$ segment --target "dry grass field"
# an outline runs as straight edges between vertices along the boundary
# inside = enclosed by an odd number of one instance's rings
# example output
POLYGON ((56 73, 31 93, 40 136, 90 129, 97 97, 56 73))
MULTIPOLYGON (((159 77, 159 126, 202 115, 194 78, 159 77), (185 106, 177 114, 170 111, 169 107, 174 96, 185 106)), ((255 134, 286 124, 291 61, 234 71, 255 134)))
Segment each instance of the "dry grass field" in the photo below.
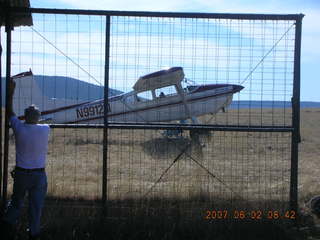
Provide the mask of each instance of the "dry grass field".
MULTIPOLYGON (((229 198, 232 196, 246 200, 285 200, 287 196, 290 170, 290 143, 291 137, 290 133, 222 132, 212 132, 210 137, 204 138, 205 147, 201 147, 190 139, 187 130, 180 139, 166 139, 162 134, 164 130, 131 130, 109 129, 108 136, 107 164, 108 196, 109 200, 140 198, 151 188, 153 189, 147 197, 188 198, 201 195, 201 196, 229 198), (164 176, 158 184, 153 185, 161 175, 181 152, 183 153, 178 160, 164 176)), ((79 199, 96 199, 101 197, 103 149, 102 143, 103 135, 102 129, 52 129, 48 155, 48 162, 49 194, 55 197, 79 199)), ((201 120, 206 123, 209 119, 211 123, 244 124, 242 115, 248 115, 244 112, 231 111, 227 114, 222 114, 213 118, 209 116, 201 120)), ((10 162, 12 168, 14 164, 14 142, 11 140, 10 162)), ((253 120, 252 124, 260 124, 260 112, 257 111, 253 120)), ((303 126, 302 131, 306 131, 303 126)), ((307 112, 302 115, 311 113, 307 112)))
MULTIPOLYGON (((108 216, 116 221, 136 215, 142 210, 143 214, 152 215, 168 219, 183 215, 185 219, 204 219, 207 210, 222 209, 257 210, 271 210, 284 211, 288 209, 290 171, 291 133, 223 132, 212 132, 211 136, 203 139, 205 147, 201 147, 190 139, 186 131, 180 139, 167 139, 163 137, 162 130, 132 130, 110 129, 108 133, 107 166, 107 180, 108 216)), ((103 133, 101 129, 52 129, 49 147, 47 172, 49 185, 48 199, 56 199, 55 205, 61 205, 65 199, 76 201, 62 210, 54 212, 46 212, 47 216, 67 215, 66 210, 76 215, 82 213, 87 216, 95 216, 95 211, 90 208, 89 213, 85 209, 80 210, 75 204, 87 200, 100 200, 102 192, 103 133)), ((320 153, 320 109, 301 109, 301 143, 299 147, 299 202, 301 206, 312 196, 320 194, 319 183, 320 165, 318 164, 320 153)), ((255 124, 269 125, 274 123, 286 126, 290 124, 290 112, 286 110, 257 110, 239 110, 229 110, 227 114, 219 114, 214 117, 206 116, 201 121, 219 124, 255 124)), ((14 164, 14 140, 10 140, 10 169, 14 164)), ((124 229, 120 227, 115 239, 126 239, 120 233, 124 229)), ((123 228, 128 223, 126 219, 123 228)), ((10 179, 9 191, 12 183, 10 179)))
POLYGON ((314 108, 316 109, 302 109, 301 116, 301 143, 299 146, 299 187, 298 185, 299 193, 299 198, 302 202, 308 200, 310 196, 320 195, 320 190, 319 186, 320 180, 320 166, 319 162, 320 158, 320 125, 319 127, 320 119, 320 109, 314 108))

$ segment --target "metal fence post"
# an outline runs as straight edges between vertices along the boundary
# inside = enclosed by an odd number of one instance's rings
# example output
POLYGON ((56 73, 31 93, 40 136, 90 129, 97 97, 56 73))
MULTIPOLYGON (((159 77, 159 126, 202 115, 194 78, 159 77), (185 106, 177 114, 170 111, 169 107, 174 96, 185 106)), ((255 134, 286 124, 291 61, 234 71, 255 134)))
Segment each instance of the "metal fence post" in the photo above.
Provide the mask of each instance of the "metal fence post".
POLYGON ((3 164, 2 160, 3 162, 2 141, 2 123, 3 125, 2 116, 2 52, 1 35, 1 25, 0 28, 0 104, 1 108, 0 115, 0 198, 2 198, 2 176, 3 164))
POLYGON ((102 185, 103 183, 102 190, 102 200, 105 212, 106 212, 107 202, 107 172, 108 144, 108 109, 109 101, 108 103, 109 91, 109 61, 110 39, 110 17, 108 14, 106 17, 106 27, 105 48, 105 67, 104 88, 104 121, 103 142, 103 172, 102 176, 103 178, 102 185))
POLYGON ((3 167, 3 171, 2 200, 3 206, 4 208, 6 203, 7 197, 7 192, 8 170, 8 165, 9 143, 9 131, 8 100, 9 84, 11 73, 11 36, 12 26, 10 22, 10 13, 11 12, 7 11, 6 20, 6 32, 7 36, 6 59, 6 104, 5 123, 4 142, 4 146, 3 167))
POLYGON ((300 141, 300 68, 301 46, 301 37, 302 19, 304 15, 301 14, 297 20, 296 19, 295 38, 294 63, 293 95, 292 100, 292 125, 294 129, 292 134, 291 147, 291 166, 290 187, 290 206, 291 210, 297 211, 298 207, 298 145, 300 141))

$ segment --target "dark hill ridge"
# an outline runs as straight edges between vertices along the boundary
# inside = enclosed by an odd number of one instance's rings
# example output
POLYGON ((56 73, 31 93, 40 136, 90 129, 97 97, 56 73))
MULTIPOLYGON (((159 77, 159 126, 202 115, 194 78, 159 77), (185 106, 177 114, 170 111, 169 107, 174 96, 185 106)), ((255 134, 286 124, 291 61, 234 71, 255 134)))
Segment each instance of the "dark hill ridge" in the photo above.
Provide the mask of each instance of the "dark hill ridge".
MULTIPOLYGON (((76 79, 67 77, 55 76, 46 76, 36 75, 34 77, 40 89, 42 90, 43 94, 50 98, 61 98, 83 100, 89 100, 87 101, 93 100, 100 99, 104 97, 104 87, 89 83, 76 79)), ((109 89, 109 96, 115 96, 123 92, 113 89, 109 89)))
MULTIPOLYGON (((53 76, 35 75, 34 77, 39 87, 48 98, 56 98, 77 99, 80 101, 87 101, 99 99, 102 99, 104 95, 104 89, 103 87, 73 78, 60 76, 53 76)), ((231 104, 229 108, 233 109, 252 108, 291 108, 291 102, 277 101, 250 101, 244 100, 240 101, 234 100, 231 104)), ((320 108, 320 102, 306 102, 302 101, 301 104, 301 108, 320 108)), ((114 96, 122 93, 121 91, 113 89, 109 89, 109 96, 114 96)), ((6 78, 2 78, 2 102, 4 106, 5 79, 6 78)))
MULTIPOLYGON (((58 76, 54 76, 34 75, 34 79, 42 91, 43 95, 47 96, 49 98, 77 99, 81 101, 82 100, 87 101, 99 99, 103 98, 104 94, 104 87, 89 83, 76 79, 68 77, 58 76)), ((122 93, 123 92, 113 89, 109 89, 109 96, 114 96, 122 93)), ((5 78, 2 78, 2 99, 4 103, 5 81, 5 78)))

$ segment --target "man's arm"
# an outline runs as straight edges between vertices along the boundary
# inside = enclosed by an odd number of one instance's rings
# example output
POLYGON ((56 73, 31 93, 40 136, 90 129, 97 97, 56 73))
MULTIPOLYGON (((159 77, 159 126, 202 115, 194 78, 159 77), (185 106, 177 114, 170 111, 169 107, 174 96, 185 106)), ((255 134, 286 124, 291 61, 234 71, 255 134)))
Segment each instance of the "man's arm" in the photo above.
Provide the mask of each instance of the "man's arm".
POLYGON ((10 117, 15 116, 15 114, 13 110, 13 97, 15 89, 16 84, 13 79, 10 79, 9 84, 8 101, 8 110, 9 118, 12 118, 10 117))

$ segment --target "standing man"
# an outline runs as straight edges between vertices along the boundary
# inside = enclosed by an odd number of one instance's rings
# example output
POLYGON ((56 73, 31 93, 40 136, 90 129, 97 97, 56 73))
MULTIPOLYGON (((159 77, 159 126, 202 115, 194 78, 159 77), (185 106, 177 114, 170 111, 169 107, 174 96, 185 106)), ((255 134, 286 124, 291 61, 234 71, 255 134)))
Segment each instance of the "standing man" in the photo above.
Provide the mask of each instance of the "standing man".
POLYGON ((9 87, 9 113, 10 123, 15 136, 16 152, 16 165, 13 176, 14 176, 13 193, 11 202, 1 224, 4 232, 1 236, 7 235, 7 239, 13 238, 15 227, 19 218, 25 195, 27 191, 29 203, 28 209, 29 223, 29 239, 39 239, 40 231, 40 221, 41 213, 47 189, 47 178, 45 170, 48 141, 50 129, 47 124, 38 124, 40 116, 40 111, 33 105, 25 109, 25 123, 21 122, 15 115, 13 111, 13 98, 15 87, 15 82, 11 79, 9 87))

